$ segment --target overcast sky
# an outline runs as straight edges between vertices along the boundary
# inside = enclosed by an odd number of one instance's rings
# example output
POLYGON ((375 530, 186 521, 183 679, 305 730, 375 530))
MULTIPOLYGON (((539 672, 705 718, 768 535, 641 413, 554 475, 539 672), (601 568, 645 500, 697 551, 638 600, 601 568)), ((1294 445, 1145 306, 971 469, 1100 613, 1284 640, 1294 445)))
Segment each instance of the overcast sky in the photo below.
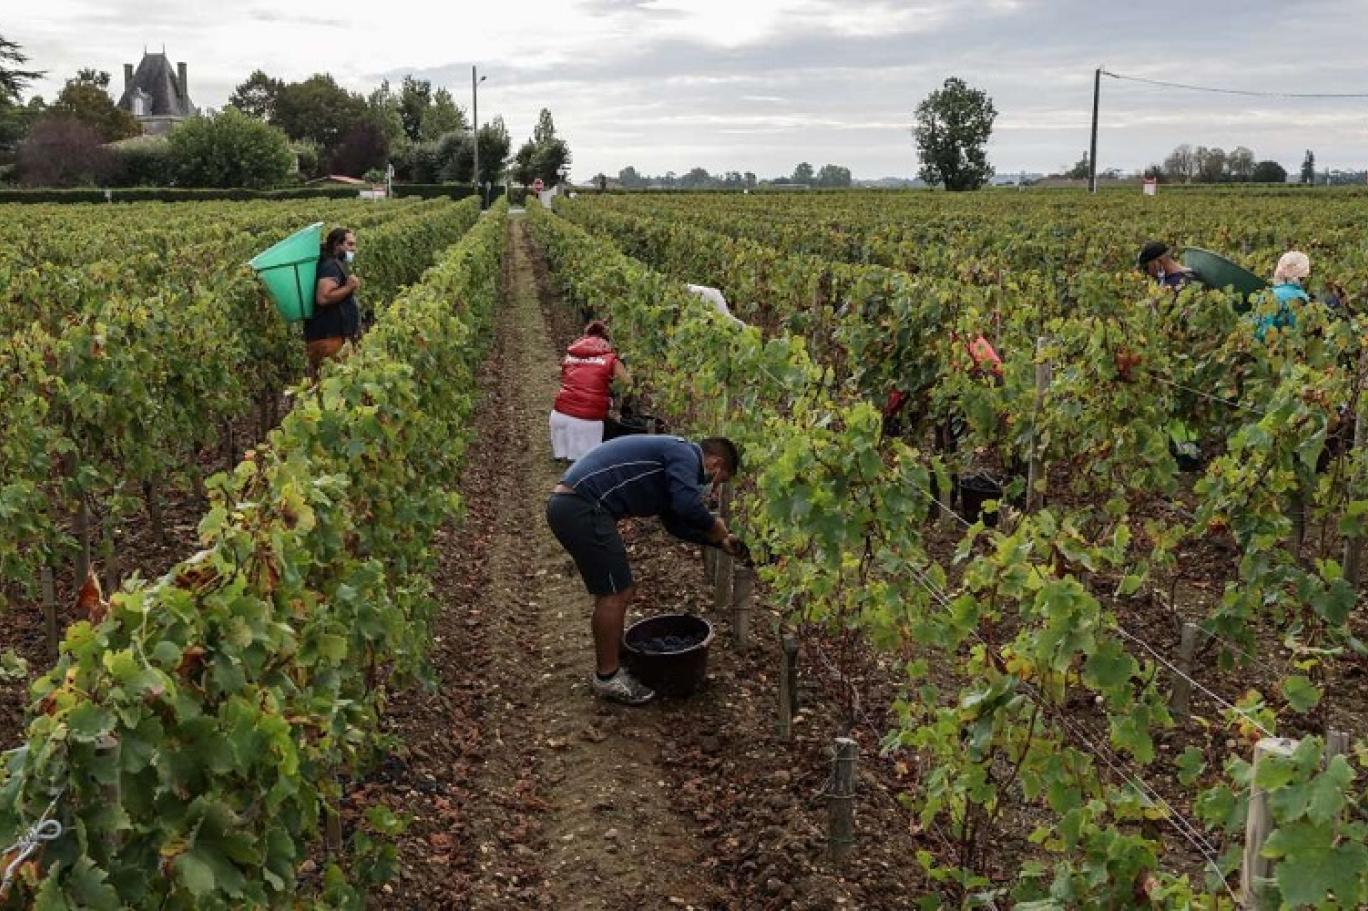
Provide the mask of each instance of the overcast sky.
MULTIPOLYGON (((576 180, 634 165, 645 174, 693 168, 787 174, 799 160, 847 165, 858 178, 914 175, 917 165, 908 127, 915 104, 951 74, 989 91, 1000 111, 989 157, 1000 173, 1053 170, 1074 162, 1087 147, 1094 66, 1125 74, 1238 89, 1289 92, 1368 93, 1368 0, 1202 2, 1087 0, 925 0, 913 4, 865 0, 521 0, 510 4, 265 0, 211 4, 198 0, 0 0, 0 35, 18 42, 48 76, 33 87, 48 98, 82 65, 108 70, 121 89, 123 62, 137 63, 144 46, 188 63, 191 100, 216 108, 255 67, 290 80, 324 70, 358 92, 410 72, 449 87, 463 106, 469 105, 471 63, 489 77, 480 90, 480 119, 502 113, 517 144, 527 137, 542 105, 550 108, 573 153, 576 180)), ((1133 170, 1160 159, 1178 142, 1232 147, 1241 143, 1295 171, 1308 147, 1323 167, 1368 167, 1368 99, 1292 100, 1201 94, 1104 79, 1099 164, 1133 170)))

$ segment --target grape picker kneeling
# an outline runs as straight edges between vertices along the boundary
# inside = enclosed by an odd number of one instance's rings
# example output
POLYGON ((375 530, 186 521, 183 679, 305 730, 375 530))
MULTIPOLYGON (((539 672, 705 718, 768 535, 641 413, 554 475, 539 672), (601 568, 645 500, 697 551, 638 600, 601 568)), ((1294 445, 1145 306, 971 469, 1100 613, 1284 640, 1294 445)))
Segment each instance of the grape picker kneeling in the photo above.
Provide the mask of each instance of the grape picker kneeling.
POLYGON ((661 435, 632 435, 604 442, 579 459, 555 487, 547 503, 547 521, 554 534, 576 563, 589 593, 595 596, 592 625, 597 665, 592 687, 603 698, 634 705, 650 701, 656 694, 618 664, 626 611, 635 590, 624 544, 617 530, 617 522, 626 517, 659 516, 666 530, 683 540, 716 546, 735 556, 741 551, 740 541, 729 533, 724 521, 710 512, 704 503, 705 485, 729 481, 739 469, 739 451, 731 441, 716 436, 696 443, 678 437, 661 435))

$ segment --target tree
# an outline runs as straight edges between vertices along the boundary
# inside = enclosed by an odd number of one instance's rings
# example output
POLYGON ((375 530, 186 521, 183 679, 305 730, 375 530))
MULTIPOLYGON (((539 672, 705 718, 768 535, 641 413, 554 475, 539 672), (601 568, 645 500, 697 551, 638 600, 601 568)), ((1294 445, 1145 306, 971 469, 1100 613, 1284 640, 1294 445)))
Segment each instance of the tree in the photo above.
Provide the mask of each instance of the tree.
POLYGON ((962 79, 952 77, 945 80, 941 89, 934 91, 917 106, 913 133, 921 163, 919 176, 929 184, 941 184, 953 192, 980 188, 995 172, 986 157, 986 148, 997 113, 989 96, 983 91, 969 87, 962 79))
POLYGON ((743 175, 746 187, 749 189, 754 189, 757 185, 758 181, 757 176, 754 172, 746 171, 743 175))
POLYGON ((572 157, 567 143, 556 136, 553 119, 549 109, 542 108, 532 138, 523 144, 515 157, 514 179, 525 186, 539 177, 547 187, 560 183, 562 170, 567 173, 572 157))
POLYGON ((1224 179, 1226 172, 1227 157, 1225 151, 1219 147, 1208 148, 1204 146, 1199 146, 1194 153, 1197 175, 1200 181, 1206 183, 1215 183, 1220 182, 1224 179))
POLYGON ((1090 171, 1089 153, 1085 151, 1080 160, 1070 168, 1064 172, 1064 177, 1072 179, 1085 179, 1089 177, 1090 171))
POLYGON ((382 168, 388 162, 390 143, 382 123, 372 116, 357 122, 346 131, 330 156, 330 173, 352 176, 359 176, 372 169, 382 168))
POLYGON ((1172 180, 1184 182, 1190 182, 1197 172, 1197 162, 1195 154, 1191 146, 1187 144, 1180 144, 1164 160, 1163 167, 1165 175, 1172 180))
POLYGON ((543 146, 557 139, 552 115, 548 108, 542 108, 539 114, 538 122, 533 132, 532 141, 535 145, 543 146))
POLYGON ((23 91, 30 82, 43 76, 44 71, 28 70, 20 68, 30 59, 20 49, 20 45, 6 39, 0 34, 0 105, 19 105, 23 91))
POLYGON ((141 126, 130 113, 117 107, 105 89, 109 82, 109 73, 86 68, 79 71, 76 76, 68 80, 50 109, 54 115, 74 118, 94 128, 106 143, 142 134, 141 126))
POLYGON ((851 173, 848 168, 833 164, 825 164, 818 173, 816 179, 817 186, 827 188, 849 188, 852 182, 851 173))
POLYGON ((391 148, 409 141, 403 125, 398 96, 392 89, 387 79, 366 98, 370 117, 384 132, 391 148))
POLYGON ((28 58, 20 49, 19 45, 0 36, 0 149, 8 153, 23 136, 34 117, 34 112, 21 103, 22 92, 31 81, 44 75, 41 71, 21 69, 22 65, 28 62, 28 58))
POLYGON ((1308 149, 1305 154, 1300 173, 1300 179, 1302 184, 1314 184, 1315 180, 1315 157, 1313 152, 1308 149))
POLYGON ((419 138, 423 141, 433 140, 447 133, 469 130, 469 126, 461 109, 455 104, 451 94, 446 88, 440 88, 432 95, 431 102, 421 115, 419 130, 419 138))
POLYGON ((60 187, 98 184, 104 182, 113 170, 113 158, 98 130, 91 125, 69 115, 47 116, 34 125, 29 135, 18 147, 17 168, 20 180, 25 186, 45 186, 60 187))
POLYGON ((1238 146, 1227 155, 1226 167, 1229 178, 1235 181, 1249 181, 1256 165, 1254 153, 1248 147, 1238 146))
POLYGON ((1265 160, 1256 164, 1251 174, 1251 178, 1254 182, 1267 183, 1285 183, 1287 178, 1287 171, 1277 161, 1265 160))
POLYGON ((800 162, 795 168, 790 178, 792 183, 811 185, 814 179, 814 170, 812 165, 807 162, 800 162))
POLYGON ((624 188, 639 188, 645 185, 646 182, 637 171, 634 167, 629 165, 625 167, 618 172, 618 180, 624 188))
POLYGON ((263 70, 257 69, 252 72, 248 78, 238 85, 228 99, 228 105, 250 116, 268 122, 274 119, 277 100, 285 85, 284 81, 268 76, 263 70))
POLYGON ((180 184, 187 186, 264 188, 278 184, 288 176, 295 160, 284 131, 254 118, 231 106, 216 115, 194 117, 178 125, 169 136, 171 153, 180 184))
POLYGON ((706 169, 701 167, 694 167, 687 172, 680 180, 681 187, 688 189, 700 189, 708 187, 713 181, 712 177, 706 169))
POLYGON ((336 149, 344 134, 369 113, 363 98, 340 87, 330 74, 317 74, 304 81, 285 85, 277 96, 272 124, 279 127, 292 139, 306 139, 317 143, 328 156, 336 149))
POLYGON ((479 183, 494 185, 503 175, 511 147, 511 137, 501 116, 496 116, 479 128, 478 135, 480 168, 479 183))
MULTIPOLYGON (((402 81, 399 99, 400 112, 405 132, 411 141, 419 141, 421 137, 422 118, 432 101, 431 83, 426 80, 418 80, 407 74, 402 81)), ((435 134, 431 139, 436 139, 435 134)))

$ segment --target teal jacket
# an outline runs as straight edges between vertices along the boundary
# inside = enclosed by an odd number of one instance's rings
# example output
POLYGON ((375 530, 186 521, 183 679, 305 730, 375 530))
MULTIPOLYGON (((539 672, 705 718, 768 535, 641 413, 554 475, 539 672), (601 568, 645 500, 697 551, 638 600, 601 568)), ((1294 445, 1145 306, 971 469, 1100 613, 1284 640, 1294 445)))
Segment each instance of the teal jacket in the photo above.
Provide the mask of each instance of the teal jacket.
POLYGON ((1273 286, 1272 291, 1279 307, 1271 314, 1259 316, 1255 332, 1256 336, 1260 341, 1264 340, 1269 329, 1294 327, 1296 323, 1295 315, 1291 307, 1291 301, 1309 302, 1310 298, 1301 286, 1293 282, 1285 282, 1273 286))

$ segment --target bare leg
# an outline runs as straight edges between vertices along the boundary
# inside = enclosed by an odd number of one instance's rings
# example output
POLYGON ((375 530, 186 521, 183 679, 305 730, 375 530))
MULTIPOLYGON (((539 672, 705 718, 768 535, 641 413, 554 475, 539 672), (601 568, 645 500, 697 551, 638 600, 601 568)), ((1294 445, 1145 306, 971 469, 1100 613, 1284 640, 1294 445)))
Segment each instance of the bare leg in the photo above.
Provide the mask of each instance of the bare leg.
POLYGON ((596 596, 594 611, 591 624, 595 643, 597 670, 600 674, 608 674, 616 671, 619 665, 619 651, 624 629, 626 611, 635 591, 635 585, 615 594, 596 596))

